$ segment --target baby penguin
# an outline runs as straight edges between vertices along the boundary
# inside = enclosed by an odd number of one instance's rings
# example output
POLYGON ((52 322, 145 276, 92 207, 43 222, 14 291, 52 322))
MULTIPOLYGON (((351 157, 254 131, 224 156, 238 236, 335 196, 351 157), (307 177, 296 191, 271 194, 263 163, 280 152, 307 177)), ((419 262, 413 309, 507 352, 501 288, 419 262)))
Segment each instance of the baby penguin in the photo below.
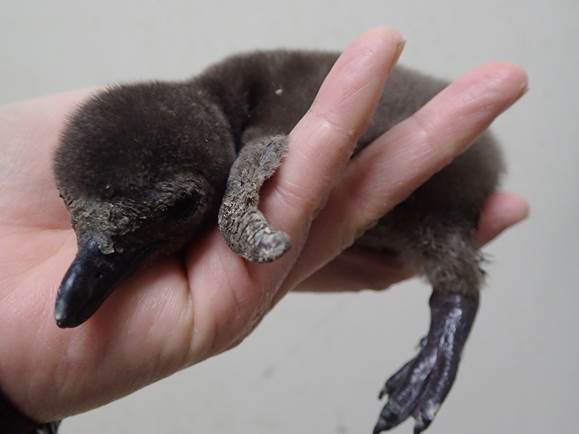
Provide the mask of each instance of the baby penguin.
MULTIPOLYGON (((72 223, 78 239, 78 253, 62 281, 56 300, 55 315, 58 327, 76 327, 88 319, 122 280, 156 258, 178 251, 206 226, 217 223, 230 248, 250 261, 263 262, 276 260, 290 248, 289 236, 272 228, 257 207, 260 188, 280 164, 287 149, 287 135, 309 107, 338 54, 334 53, 278 50, 252 53, 230 57, 191 80, 179 83, 153 82, 112 87, 91 98, 75 113, 64 132, 55 157, 54 169, 58 188, 72 216, 72 223)), ((393 428, 411 416, 415 419, 415 434, 427 429, 453 384, 464 347, 478 309, 479 290, 483 282, 482 257, 471 240, 483 205, 496 187, 502 167, 500 152, 488 133, 484 133, 471 148, 438 173, 357 240, 357 245, 398 257, 421 271, 432 285, 430 328, 417 355, 387 381, 379 396, 390 396, 374 429, 374 434, 393 428)), ((375 138, 420 108, 447 84, 398 65, 391 73, 370 126, 360 139, 354 157, 375 138)))

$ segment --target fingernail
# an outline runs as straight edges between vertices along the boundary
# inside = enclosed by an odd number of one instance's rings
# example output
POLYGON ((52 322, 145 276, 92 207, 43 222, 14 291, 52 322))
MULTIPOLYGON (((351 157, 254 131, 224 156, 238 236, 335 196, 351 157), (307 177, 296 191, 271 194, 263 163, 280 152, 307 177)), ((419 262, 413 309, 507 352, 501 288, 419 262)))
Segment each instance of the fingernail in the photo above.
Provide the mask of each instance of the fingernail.
POLYGON ((529 87, 527 83, 526 83, 522 86, 521 91, 519 95, 519 98, 523 97, 525 94, 529 92, 529 87))
POLYGON ((391 65, 390 71, 395 67, 398 62, 399 58, 400 58, 406 44, 406 40, 402 39, 398 42, 396 49, 396 51, 394 55, 393 61, 391 65))

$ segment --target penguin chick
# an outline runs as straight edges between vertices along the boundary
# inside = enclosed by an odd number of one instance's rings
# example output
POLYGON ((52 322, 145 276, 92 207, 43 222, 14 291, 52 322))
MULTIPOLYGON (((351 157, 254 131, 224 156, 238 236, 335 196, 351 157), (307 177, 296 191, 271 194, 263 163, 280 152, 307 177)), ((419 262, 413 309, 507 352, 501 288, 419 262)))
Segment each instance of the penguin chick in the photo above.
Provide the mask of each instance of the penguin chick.
POLYGON ((113 87, 93 97, 73 116, 64 132, 55 156, 54 170, 59 191, 71 213, 73 227, 77 236, 78 254, 67 272, 59 289, 55 311, 56 323, 61 327, 74 327, 87 320, 97 309, 118 283, 145 263, 160 255, 174 253, 203 228, 204 224, 215 219, 229 170, 235 156, 234 140, 227 122, 215 105, 191 86, 154 82, 113 87))
MULTIPOLYGON (((71 119, 55 156, 55 174, 59 190, 70 212, 78 241, 79 252, 63 280, 57 296, 55 315, 59 327, 75 327, 90 317, 120 281, 160 255, 177 251, 206 225, 217 222, 226 241, 235 252, 252 261, 263 262, 275 260, 291 247, 287 235, 272 228, 258 209, 259 189, 275 171, 287 150, 287 135, 306 111, 338 55, 333 53, 279 50, 238 55, 225 60, 192 79, 181 83, 147 83, 110 88, 86 102, 71 119)), ((417 355, 387 381, 379 396, 390 396, 374 429, 374 434, 393 428, 411 416, 415 419, 415 434, 427 429, 453 384, 464 346, 478 310, 479 290, 483 283, 482 256, 471 241, 484 203, 496 187, 503 166, 499 150, 489 134, 485 132, 467 151, 439 172, 356 241, 357 245, 395 255, 423 272, 433 289, 430 301, 431 325, 417 355)), ((447 84, 398 65, 390 75, 372 121, 357 145, 356 153, 397 123, 413 114, 447 84)))

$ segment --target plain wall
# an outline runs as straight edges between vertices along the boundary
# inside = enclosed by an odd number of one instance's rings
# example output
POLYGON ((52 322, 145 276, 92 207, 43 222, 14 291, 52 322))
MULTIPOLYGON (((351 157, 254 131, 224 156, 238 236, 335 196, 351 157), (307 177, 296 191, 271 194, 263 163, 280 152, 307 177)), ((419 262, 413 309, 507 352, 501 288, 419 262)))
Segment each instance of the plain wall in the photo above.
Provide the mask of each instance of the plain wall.
MULTIPOLYGON (((579 210, 577 193, 579 153, 577 143, 579 128, 578 40, 579 4, 576 0, 489 0, 481 2, 459 0, 295 1, 192 2, 182 1, 8 2, 0 3, 0 103, 87 86, 130 80, 185 78, 229 53, 261 47, 290 47, 342 49, 363 30, 386 23, 401 30, 408 41, 401 62, 451 79, 488 60, 508 60, 524 65, 530 76, 530 93, 496 122, 494 128, 504 145, 510 168, 505 187, 524 194, 533 206, 530 220, 493 243, 487 250, 492 260, 488 287, 484 292, 481 312, 467 348, 456 385, 429 433, 577 433, 579 349, 576 313, 579 303, 576 281, 579 210)), ((158 434, 197 433, 212 434, 369 433, 382 406, 375 398, 386 377, 410 356, 428 324, 427 298, 429 291, 425 284, 415 279, 385 292, 338 295, 291 294, 240 347, 107 406, 65 421, 61 434, 158 434)), ((411 432, 410 423, 395 432, 411 432)))

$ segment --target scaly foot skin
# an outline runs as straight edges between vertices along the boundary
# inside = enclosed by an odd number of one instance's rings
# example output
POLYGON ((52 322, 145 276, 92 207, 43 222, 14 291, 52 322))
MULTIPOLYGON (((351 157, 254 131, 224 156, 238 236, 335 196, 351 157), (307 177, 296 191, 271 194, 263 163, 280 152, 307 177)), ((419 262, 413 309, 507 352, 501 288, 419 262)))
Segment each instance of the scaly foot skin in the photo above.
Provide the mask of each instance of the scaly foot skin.
POLYGON ((429 333, 421 342, 421 347, 417 356, 407 363, 388 380, 379 395, 379 399, 386 395, 390 398, 382 410, 373 432, 375 434, 392 429, 412 416, 415 420, 414 434, 419 434, 428 428, 451 388, 455 379, 463 348, 472 327, 478 308, 478 297, 465 295, 434 292, 430 300, 431 320, 429 333))

